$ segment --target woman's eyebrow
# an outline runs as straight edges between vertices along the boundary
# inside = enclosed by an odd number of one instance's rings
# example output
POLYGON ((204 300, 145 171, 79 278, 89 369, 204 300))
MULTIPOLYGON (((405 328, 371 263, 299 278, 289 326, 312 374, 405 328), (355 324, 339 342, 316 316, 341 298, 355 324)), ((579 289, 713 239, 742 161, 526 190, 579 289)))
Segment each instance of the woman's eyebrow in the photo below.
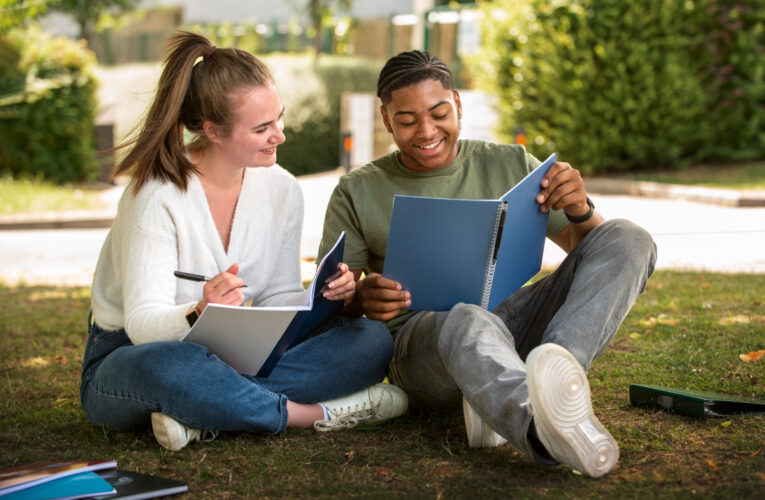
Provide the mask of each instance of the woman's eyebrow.
MULTIPOLYGON (((254 129, 261 128, 269 125, 273 123, 274 121, 275 120, 272 120, 259 124, 252 127, 254 129)), ((277 121, 283 117, 285 112, 285 106, 283 106, 281 112, 278 117, 277 121)))
MULTIPOLYGON (((449 101, 445 100, 442 100, 437 103, 429 108, 428 107, 428 111, 431 111, 445 104, 449 104, 449 101)), ((403 114, 417 114, 413 111, 402 110, 402 111, 395 112, 393 116, 395 116, 403 114)))

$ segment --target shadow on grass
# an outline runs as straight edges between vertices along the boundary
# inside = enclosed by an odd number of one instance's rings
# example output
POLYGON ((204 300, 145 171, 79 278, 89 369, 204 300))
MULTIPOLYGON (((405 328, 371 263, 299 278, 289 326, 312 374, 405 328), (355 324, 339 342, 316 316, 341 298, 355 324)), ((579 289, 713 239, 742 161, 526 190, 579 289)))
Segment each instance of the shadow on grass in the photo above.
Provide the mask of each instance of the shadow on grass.
POLYGON ((491 449, 469 449, 461 414, 411 414, 379 426, 364 426, 345 432, 318 434, 311 430, 291 430, 277 437, 227 432, 210 443, 196 443, 175 454, 160 448, 149 431, 121 434, 89 424, 79 405, 79 375, 85 341, 89 295, 88 288, 0 286, 0 350, 4 353, 0 381, 0 468, 39 460, 115 459, 121 468, 176 478, 189 482, 188 498, 314 497, 512 497, 599 498, 709 495, 721 498, 755 498, 765 485, 765 417, 754 416, 701 420, 630 406, 627 391, 630 382, 722 391, 754 397, 765 397, 765 376, 762 363, 742 363, 737 354, 763 348, 765 276, 657 272, 606 352, 593 365, 589 374, 595 411, 622 446, 619 468, 598 481, 582 477, 563 467, 541 467, 509 446, 491 449))

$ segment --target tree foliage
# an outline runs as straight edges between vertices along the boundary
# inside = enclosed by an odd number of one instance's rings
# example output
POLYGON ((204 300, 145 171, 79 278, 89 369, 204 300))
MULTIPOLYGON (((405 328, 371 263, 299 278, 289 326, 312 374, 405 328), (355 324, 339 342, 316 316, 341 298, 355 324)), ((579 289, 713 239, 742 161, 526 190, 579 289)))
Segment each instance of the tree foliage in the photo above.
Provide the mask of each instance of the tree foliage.
POLYGON ((519 125, 526 130, 530 149, 541 157, 553 151, 585 171, 594 172, 616 169, 677 167, 696 160, 753 158, 765 156, 765 115, 763 79, 765 72, 765 41, 763 35, 765 14, 753 6, 758 0, 725 1, 715 0, 645 0, 639 3, 604 0, 548 1, 537 0, 500 0, 486 5, 484 51, 474 74, 500 97, 502 131, 508 140, 519 125))
POLYGON ((48 2, 45 0, 0 0, 0 33, 6 32, 10 29, 20 26, 46 12, 48 2))
POLYGON ((78 26, 80 31, 80 38, 85 39, 89 44, 92 39, 94 26, 101 16, 106 13, 116 15, 123 13, 135 8, 140 2, 140 0, 52 0, 51 9, 70 15, 74 19, 78 26))

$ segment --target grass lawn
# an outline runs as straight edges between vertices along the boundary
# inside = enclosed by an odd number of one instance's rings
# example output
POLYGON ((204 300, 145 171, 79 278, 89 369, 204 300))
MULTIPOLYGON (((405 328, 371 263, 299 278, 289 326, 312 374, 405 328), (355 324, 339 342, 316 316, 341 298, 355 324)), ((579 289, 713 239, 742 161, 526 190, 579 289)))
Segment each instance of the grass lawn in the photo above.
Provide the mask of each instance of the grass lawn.
POLYGON ((613 175, 612 177, 654 182, 722 188, 753 190, 765 190, 765 161, 755 161, 751 162, 724 165, 697 165, 682 170, 648 171, 613 175))
POLYGON ((57 185, 38 180, 16 180, 9 177, 0 177, 0 216, 25 212, 37 212, 75 210, 85 210, 104 209, 104 204, 98 198, 100 190, 90 185, 85 186, 71 185, 57 185))
POLYGON ((407 415, 379 426, 369 426, 322 435, 310 430, 291 430, 277 437, 226 433, 209 443, 194 443, 176 454, 160 448, 149 431, 123 434, 92 426, 85 418, 78 399, 80 365, 85 342, 89 292, 87 288, 0 286, 0 349, 4 354, 0 368, 0 468, 41 460, 115 459, 121 468, 180 479, 189 483, 187 498, 324 497, 497 498, 647 498, 658 497, 760 498, 765 486, 765 415, 702 420, 629 405, 627 388, 631 382, 720 391, 765 399, 765 358, 753 363, 743 362, 738 355, 765 348, 765 276, 657 271, 606 352, 593 363, 589 374, 595 411, 622 447, 618 469, 597 481, 576 475, 569 468, 539 466, 510 447, 474 450, 468 447, 461 414, 407 415))

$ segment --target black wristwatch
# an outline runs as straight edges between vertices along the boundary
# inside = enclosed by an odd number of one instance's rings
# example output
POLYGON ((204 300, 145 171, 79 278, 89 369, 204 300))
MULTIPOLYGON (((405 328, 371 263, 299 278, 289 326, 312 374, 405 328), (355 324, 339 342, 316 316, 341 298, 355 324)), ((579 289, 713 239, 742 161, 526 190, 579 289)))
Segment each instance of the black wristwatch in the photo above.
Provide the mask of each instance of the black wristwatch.
POLYGON ((589 207, 589 211, 585 214, 580 216, 571 216, 564 213, 566 217, 570 222, 575 223, 582 223, 587 221, 593 216, 594 212, 595 206, 591 199, 587 195, 586 202, 589 207))

